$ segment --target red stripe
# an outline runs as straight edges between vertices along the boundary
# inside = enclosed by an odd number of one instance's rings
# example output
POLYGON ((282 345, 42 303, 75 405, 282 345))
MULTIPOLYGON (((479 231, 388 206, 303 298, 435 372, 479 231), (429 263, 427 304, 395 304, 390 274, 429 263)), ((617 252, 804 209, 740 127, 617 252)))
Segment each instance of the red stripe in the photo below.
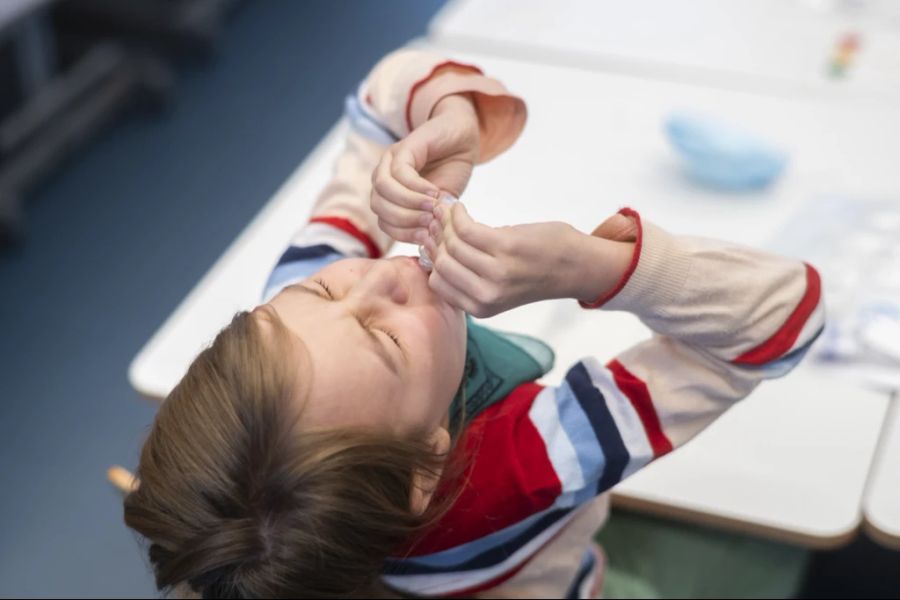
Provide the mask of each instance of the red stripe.
POLYGON ((594 301, 589 303, 580 300, 579 303, 583 308, 598 308, 607 302, 622 290, 628 282, 636 269, 638 264, 642 246, 642 226, 640 216, 637 212, 629 208, 623 208, 618 213, 625 216, 634 218, 637 228, 635 245, 629 266, 614 288, 594 301))
POLYGON ((821 283, 819 274, 810 264, 804 263, 806 274, 806 292, 798 305, 780 329, 772 336, 760 345, 735 358, 732 362, 736 364, 755 365, 761 365, 781 357, 791 349, 809 318, 819 304, 821 291, 821 283))
POLYGON ((672 444, 663 431, 648 389, 644 382, 625 368, 618 360, 612 360, 607 366, 613 375, 616 386, 622 391, 629 400, 640 418, 649 441, 653 449, 655 458, 668 453, 673 449, 672 444))
POLYGON ((413 84, 409 93, 405 108, 405 119, 408 128, 411 132, 413 128, 411 120, 411 109, 414 96, 418 89, 427 83, 436 75, 438 71, 448 66, 471 70, 479 75, 483 75, 483 71, 474 65, 470 65, 448 60, 437 65, 430 71, 428 75, 413 84))
POLYGON ((340 217, 335 217, 321 216, 312 218, 308 221, 311 223, 323 223, 334 227, 352 236, 365 245, 368 255, 372 258, 379 258, 381 255, 381 251, 368 235, 357 228, 350 220, 340 217))
POLYGON ((456 480, 442 483, 449 489, 462 488, 451 509, 402 555, 407 556, 421 556, 438 552, 476 540, 519 522, 550 507, 561 492, 562 486, 548 455, 545 443, 529 417, 529 411, 535 398, 544 386, 530 382, 515 388, 505 399, 484 410, 466 427, 466 435, 460 443, 469 463, 456 480))

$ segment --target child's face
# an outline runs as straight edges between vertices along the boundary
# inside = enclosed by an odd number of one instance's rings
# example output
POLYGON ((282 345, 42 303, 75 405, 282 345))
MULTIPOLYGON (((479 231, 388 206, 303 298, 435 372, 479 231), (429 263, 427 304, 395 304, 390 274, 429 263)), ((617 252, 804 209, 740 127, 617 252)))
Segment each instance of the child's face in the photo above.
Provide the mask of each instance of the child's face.
POLYGON ((465 356, 466 334, 464 314, 444 301, 429 288, 427 275, 412 257, 397 257, 390 259, 344 259, 331 264, 303 282, 287 288, 261 308, 264 312, 273 309, 281 320, 308 350, 311 365, 298 358, 299 378, 309 391, 303 410, 303 427, 325 428, 352 426, 374 427, 402 435, 430 433, 440 426, 445 426, 449 405, 461 380, 465 356))

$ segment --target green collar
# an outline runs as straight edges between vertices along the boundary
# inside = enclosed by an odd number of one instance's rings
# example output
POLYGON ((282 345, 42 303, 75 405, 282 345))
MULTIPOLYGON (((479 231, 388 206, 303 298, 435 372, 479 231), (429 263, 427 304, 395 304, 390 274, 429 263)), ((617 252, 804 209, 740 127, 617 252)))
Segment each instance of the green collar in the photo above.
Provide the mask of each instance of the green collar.
POLYGON ((493 330, 475 323, 471 318, 467 318, 467 349, 463 380, 450 408, 450 418, 454 428, 463 414, 461 410, 465 406, 465 422, 469 421, 491 405, 503 399, 517 386, 542 377, 552 368, 555 358, 552 349, 541 341, 529 336, 493 330))

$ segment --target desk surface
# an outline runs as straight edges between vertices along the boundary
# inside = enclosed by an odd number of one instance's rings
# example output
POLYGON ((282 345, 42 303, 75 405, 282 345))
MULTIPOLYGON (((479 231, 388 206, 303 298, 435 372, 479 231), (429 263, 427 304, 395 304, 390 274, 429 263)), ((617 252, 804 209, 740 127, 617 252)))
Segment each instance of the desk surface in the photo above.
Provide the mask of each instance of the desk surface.
POLYGON ((864 503, 865 523, 867 532, 876 540, 889 547, 900 550, 900 395, 895 394, 884 428, 876 459, 872 469, 864 503))
MULTIPOLYGON (((457 58, 478 64, 528 99, 530 115, 525 133, 511 152, 478 169, 464 198, 474 217, 491 224, 558 219, 589 229, 622 205, 631 205, 658 224, 677 232, 712 235, 743 243, 762 244, 805 202, 824 192, 885 193, 900 191, 900 173, 892 157, 900 156, 900 121, 893 112, 877 107, 861 112, 842 106, 825 107, 802 101, 477 56, 456 54, 457 58), (728 196, 695 187, 684 178, 660 131, 665 112, 680 106, 709 110, 744 123, 781 143, 790 152, 791 164, 781 181, 768 191, 728 196)), ((646 509, 724 525, 810 545, 836 545, 854 534, 861 521, 862 495, 888 401, 887 395, 863 390, 805 367, 785 379, 767 384, 687 446, 615 488, 618 500, 646 509)), ((147 396, 162 397, 174 386, 194 356, 237 311, 254 305, 270 268, 297 224, 302 223, 340 148, 344 124, 336 126, 211 269, 133 361, 129 375, 134 386, 147 396)), ((569 364, 587 354, 607 358, 649 334, 635 318, 623 313, 582 313, 572 301, 529 305, 491 319, 492 325, 542 336, 557 349, 557 365, 546 380, 558 381, 569 364)), ((414 249, 403 245, 395 251, 412 254, 414 249)))
POLYGON ((462 51, 486 52, 535 62, 547 62, 671 79, 710 83, 743 89, 763 89, 788 92, 808 91, 833 95, 866 96, 900 99, 900 6, 896 3, 859 3, 804 0, 642 0, 562 0, 547 2, 540 0, 453 0, 431 21, 430 39, 462 51), (850 68, 842 79, 830 76, 829 65, 839 39, 849 31, 858 32, 861 43, 850 68))

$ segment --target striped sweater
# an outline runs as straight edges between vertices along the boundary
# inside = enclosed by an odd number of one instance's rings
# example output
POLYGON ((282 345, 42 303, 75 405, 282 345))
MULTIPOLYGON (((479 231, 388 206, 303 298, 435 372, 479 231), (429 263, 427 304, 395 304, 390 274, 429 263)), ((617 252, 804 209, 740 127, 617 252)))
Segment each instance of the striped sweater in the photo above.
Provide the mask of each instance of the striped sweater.
MULTIPOLYGON (((421 595, 496 596, 521 594, 526 581, 529 596, 577 596, 584 593, 583 581, 591 574, 593 554, 584 553, 593 531, 569 526, 597 496, 657 458, 684 444, 767 378, 782 376, 798 363, 822 329, 824 316, 818 273, 808 265, 724 242, 672 235, 644 220, 636 211, 622 211, 639 225, 631 266, 611 294, 583 307, 587 309, 625 310, 637 315, 655 334, 606 363, 590 356, 571 366, 560 386, 525 383, 471 421, 462 444, 469 463, 460 481, 461 493, 448 513, 403 555, 386 562, 384 582, 400 590, 421 595), (561 565, 553 565, 553 556, 579 556, 561 565)), ((371 173, 385 147, 426 120, 434 105, 447 94, 471 93, 479 113, 482 160, 488 160, 512 145, 525 123, 525 104, 476 68, 424 52, 400 50, 383 59, 345 104, 351 130, 330 182, 316 202, 311 220, 296 233, 269 277, 265 299, 342 257, 381 257, 391 245, 368 208, 371 173)))

